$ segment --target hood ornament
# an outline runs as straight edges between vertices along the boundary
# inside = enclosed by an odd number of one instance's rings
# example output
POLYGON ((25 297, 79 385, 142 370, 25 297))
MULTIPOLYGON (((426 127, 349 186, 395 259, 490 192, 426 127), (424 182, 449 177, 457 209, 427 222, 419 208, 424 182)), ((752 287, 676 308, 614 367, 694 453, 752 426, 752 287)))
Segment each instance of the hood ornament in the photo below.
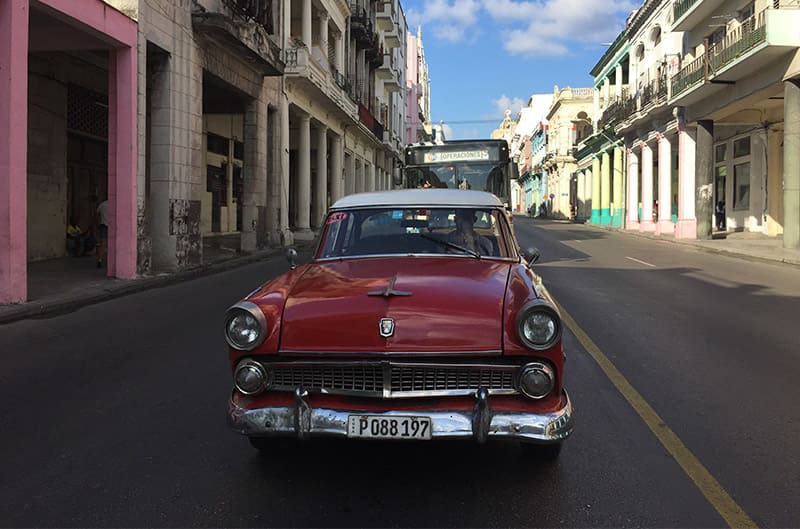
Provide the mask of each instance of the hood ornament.
POLYGON ((380 335, 385 338, 391 337, 394 333, 395 327, 395 323, 393 319, 388 317, 380 319, 379 325, 380 335))
POLYGON ((410 296, 414 293, 409 292, 394 290, 394 285, 397 279, 397 275, 395 275, 389 282, 385 290, 369 292, 367 295, 370 296, 388 297, 393 296, 410 296))

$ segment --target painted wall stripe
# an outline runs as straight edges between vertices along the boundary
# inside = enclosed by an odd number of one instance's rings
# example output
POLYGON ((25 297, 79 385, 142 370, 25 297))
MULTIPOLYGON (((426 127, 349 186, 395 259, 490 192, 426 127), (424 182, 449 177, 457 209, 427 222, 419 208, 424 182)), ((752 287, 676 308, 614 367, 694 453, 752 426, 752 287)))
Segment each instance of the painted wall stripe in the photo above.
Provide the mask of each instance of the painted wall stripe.
POLYGON ((563 307, 557 304, 564 322, 618 390, 631 405, 668 452, 675 460, 731 528, 757 528, 756 524, 667 425, 641 395, 581 328, 563 307))

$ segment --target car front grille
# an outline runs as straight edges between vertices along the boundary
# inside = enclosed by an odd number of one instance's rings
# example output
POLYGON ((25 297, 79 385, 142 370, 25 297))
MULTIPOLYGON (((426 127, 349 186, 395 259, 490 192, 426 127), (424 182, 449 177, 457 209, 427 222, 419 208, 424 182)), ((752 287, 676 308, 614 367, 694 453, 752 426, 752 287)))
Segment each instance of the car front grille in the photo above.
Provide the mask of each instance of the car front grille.
POLYGON ((519 367, 514 365, 442 364, 388 362, 353 362, 331 363, 309 362, 263 363, 269 371, 271 380, 270 389, 290 391, 300 388, 311 392, 346 395, 391 398, 469 395, 480 389, 486 389, 490 394, 501 395, 519 394, 515 382, 519 367))

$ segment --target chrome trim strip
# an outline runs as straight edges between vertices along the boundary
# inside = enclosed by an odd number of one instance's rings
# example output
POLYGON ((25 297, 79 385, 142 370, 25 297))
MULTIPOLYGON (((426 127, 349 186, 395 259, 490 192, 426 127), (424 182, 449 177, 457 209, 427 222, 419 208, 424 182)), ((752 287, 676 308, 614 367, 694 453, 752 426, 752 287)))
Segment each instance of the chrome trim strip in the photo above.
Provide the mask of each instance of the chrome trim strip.
MULTIPOLYGON (((407 416, 412 415, 431 418, 432 424, 432 439, 477 438, 475 424, 476 412, 450 411, 443 409, 388 411, 381 413, 356 409, 309 408, 307 412, 308 430, 304 430, 304 435, 311 437, 346 437, 349 414, 364 414, 394 416, 407 416)), ((486 431, 486 439, 499 438, 514 439, 542 443, 557 443, 567 438, 573 430, 573 411, 571 401, 565 390, 565 406, 553 413, 494 412, 485 414, 483 421, 489 422, 486 431)), ((244 435, 259 437, 282 436, 299 436, 297 406, 250 409, 239 408, 230 400, 227 423, 236 431, 244 435)))
MULTIPOLYGON (((459 254, 453 253, 449 254, 419 253, 393 253, 389 254, 374 254, 352 255, 345 255, 313 259, 313 262, 320 263, 343 260, 374 258, 385 258, 389 257, 393 258, 402 257, 422 257, 453 258, 464 258, 475 259, 475 257, 469 254, 459 254)), ((481 255, 481 260, 485 260, 514 262, 518 262, 519 258, 495 256, 487 256, 481 255)))
POLYGON ((339 357, 362 357, 366 356, 375 357, 435 357, 452 356, 456 357, 473 356, 502 356, 502 350, 470 351, 432 352, 419 351, 413 352, 382 352, 378 351, 358 352, 308 351, 280 349, 277 354, 287 356, 323 356, 330 357, 334 356, 339 357))

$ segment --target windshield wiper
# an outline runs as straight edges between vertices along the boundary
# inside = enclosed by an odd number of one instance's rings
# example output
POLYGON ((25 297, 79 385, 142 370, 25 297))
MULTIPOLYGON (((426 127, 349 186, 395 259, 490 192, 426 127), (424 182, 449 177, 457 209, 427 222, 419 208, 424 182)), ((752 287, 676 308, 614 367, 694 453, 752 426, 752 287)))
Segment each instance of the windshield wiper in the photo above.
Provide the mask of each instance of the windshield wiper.
POLYGON ((481 258, 481 254, 477 251, 471 250, 446 240, 440 239, 420 232, 419 236, 425 239, 430 240, 449 248, 455 249, 479 259, 481 258))

